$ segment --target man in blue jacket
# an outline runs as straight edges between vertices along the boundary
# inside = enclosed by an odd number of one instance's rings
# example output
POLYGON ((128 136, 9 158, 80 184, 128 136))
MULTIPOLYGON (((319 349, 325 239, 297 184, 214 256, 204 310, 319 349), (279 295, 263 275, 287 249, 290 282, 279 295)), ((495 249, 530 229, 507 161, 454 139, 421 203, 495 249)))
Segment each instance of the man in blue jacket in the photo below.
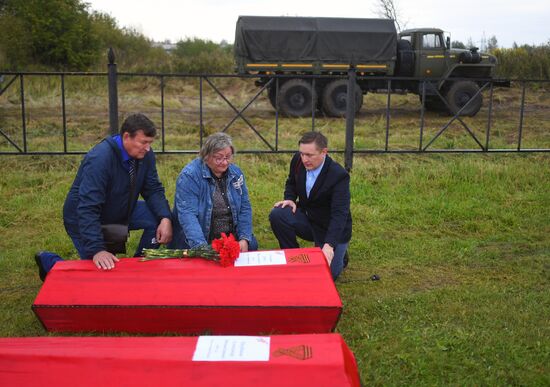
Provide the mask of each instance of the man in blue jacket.
MULTIPOLYGON (((156 248, 158 244, 171 242, 172 236, 172 227, 170 210, 163 187, 157 173, 154 152, 150 149, 156 134, 156 126, 144 115, 139 113, 128 116, 121 127, 120 134, 108 137, 98 144, 84 157, 65 201, 63 211, 64 225, 81 259, 91 259, 98 269, 112 269, 118 261, 117 257, 107 250, 102 230, 102 225, 111 224, 127 224, 129 230, 144 230, 143 234, 135 255, 140 256, 143 248, 156 248), (146 201, 137 201, 140 194, 146 201)), ((58 255, 48 252, 39 252, 35 258, 40 270, 39 274, 42 280, 57 261, 63 260, 58 255)))
POLYGON ((352 232, 352 222, 350 208, 350 178, 345 169, 328 156, 328 140, 321 132, 307 132, 299 141, 299 152, 295 154, 291 161, 289 174, 285 184, 284 200, 276 203, 269 216, 271 226, 281 248, 298 248, 297 236, 305 240, 314 241, 315 245, 321 248, 330 266, 333 279, 336 279, 343 269, 345 256, 352 232))

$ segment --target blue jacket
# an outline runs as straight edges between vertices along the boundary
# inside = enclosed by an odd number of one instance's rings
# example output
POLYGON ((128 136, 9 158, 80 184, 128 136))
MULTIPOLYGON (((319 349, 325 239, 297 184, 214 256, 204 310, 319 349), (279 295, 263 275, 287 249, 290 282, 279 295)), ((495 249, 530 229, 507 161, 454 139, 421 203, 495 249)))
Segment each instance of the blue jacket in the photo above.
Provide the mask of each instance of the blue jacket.
POLYGON ((101 225, 114 223, 123 224, 128 224, 128 201, 129 199, 132 213, 140 193, 148 206, 159 222, 163 218, 170 218, 170 209, 156 169, 155 158, 153 151, 149 151, 143 159, 137 161, 137 171, 133 195, 130 199, 130 181, 127 167, 124 163, 121 151, 113 137, 107 137, 88 152, 81 163, 77 174, 64 203, 63 216, 66 227, 78 228, 86 254, 85 258, 92 258, 96 253, 105 249, 101 225))
MULTIPOLYGON (((179 176, 176 184, 175 203, 172 215, 174 227, 174 238, 172 246, 178 248, 187 247, 194 248, 208 243, 208 238, 210 231, 213 206, 213 195, 215 188, 215 181, 208 166, 199 157, 184 167, 179 176)), ((227 194, 237 235, 234 236, 239 240, 245 239, 250 242, 252 238, 252 211, 247 188, 242 171, 235 164, 230 164, 227 173, 227 194)))
POLYGON ((352 229, 352 221, 350 209, 350 178, 345 169, 327 155, 322 169, 308 197, 305 189, 306 175, 306 169, 301 161, 300 154, 296 153, 291 162, 289 173, 285 186, 284 199, 296 202, 298 208, 302 209, 310 221, 316 240, 329 244, 334 247, 340 243, 346 243, 351 239, 352 229))

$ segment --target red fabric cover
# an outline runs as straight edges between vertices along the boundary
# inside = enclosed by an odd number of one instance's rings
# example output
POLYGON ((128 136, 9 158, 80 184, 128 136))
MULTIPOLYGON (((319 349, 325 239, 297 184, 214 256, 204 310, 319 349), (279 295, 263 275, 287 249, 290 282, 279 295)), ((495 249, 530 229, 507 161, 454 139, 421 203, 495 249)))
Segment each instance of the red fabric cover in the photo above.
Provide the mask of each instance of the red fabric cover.
POLYGON ((325 258, 319 248, 285 250, 288 265, 245 267, 222 267, 217 263, 198 258, 161 260, 141 262, 133 258, 122 259, 111 272, 98 270, 91 261, 67 261, 57 263, 49 274, 33 305, 33 309, 47 330, 80 332, 95 331, 146 333, 176 332, 182 334, 261 334, 284 333, 325 333, 334 330, 342 308, 342 304, 332 279, 325 258))
POLYGON ((197 337, 51 337, 29 338, 0 338, 0 386, 94 386, 252 386, 256 387, 281 386, 360 386, 356 363, 353 355, 339 334, 304 335, 272 336, 270 359, 266 362, 193 362, 192 358, 197 337), (311 358, 301 358, 301 346, 309 346, 311 358), (296 352, 296 357, 280 353, 296 352))

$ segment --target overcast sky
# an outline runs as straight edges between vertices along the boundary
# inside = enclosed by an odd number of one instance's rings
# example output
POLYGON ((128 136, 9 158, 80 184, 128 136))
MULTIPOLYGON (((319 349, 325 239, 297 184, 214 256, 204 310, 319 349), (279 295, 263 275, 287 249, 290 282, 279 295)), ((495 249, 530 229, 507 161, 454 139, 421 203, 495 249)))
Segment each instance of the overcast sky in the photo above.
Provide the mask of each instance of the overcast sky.
MULTIPOLYGON (((181 39, 196 37, 211 40, 218 43, 223 40, 233 44, 236 22, 239 15, 278 16, 307 16, 377 18, 378 0, 349 0, 345 1, 293 0, 238 0, 226 1, 204 0, 191 1, 185 0, 84 0, 89 3, 91 9, 109 14, 117 20, 120 27, 132 27, 155 41, 169 40, 176 42, 181 39)), ((494 35, 497 39, 499 47, 511 47, 514 42, 521 44, 542 44, 550 41, 550 2, 546 0, 526 0, 522 1, 502 0, 395 0, 401 14, 401 20, 406 23, 406 28, 433 27, 440 28, 451 33, 452 40, 458 40, 467 43, 470 38, 476 45, 481 46, 483 37, 487 39, 494 35)))

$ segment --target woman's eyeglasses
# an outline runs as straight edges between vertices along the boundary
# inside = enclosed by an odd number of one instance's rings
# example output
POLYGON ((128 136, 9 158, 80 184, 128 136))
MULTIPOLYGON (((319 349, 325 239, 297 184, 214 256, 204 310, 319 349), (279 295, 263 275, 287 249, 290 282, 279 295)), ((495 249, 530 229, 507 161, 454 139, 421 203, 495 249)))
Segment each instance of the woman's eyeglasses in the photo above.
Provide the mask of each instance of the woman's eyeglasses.
POLYGON ((231 155, 226 157, 220 156, 213 156, 212 159, 216 165, 221 165, 224 161, 230 164, 233 158, 233 155, 231 155))

